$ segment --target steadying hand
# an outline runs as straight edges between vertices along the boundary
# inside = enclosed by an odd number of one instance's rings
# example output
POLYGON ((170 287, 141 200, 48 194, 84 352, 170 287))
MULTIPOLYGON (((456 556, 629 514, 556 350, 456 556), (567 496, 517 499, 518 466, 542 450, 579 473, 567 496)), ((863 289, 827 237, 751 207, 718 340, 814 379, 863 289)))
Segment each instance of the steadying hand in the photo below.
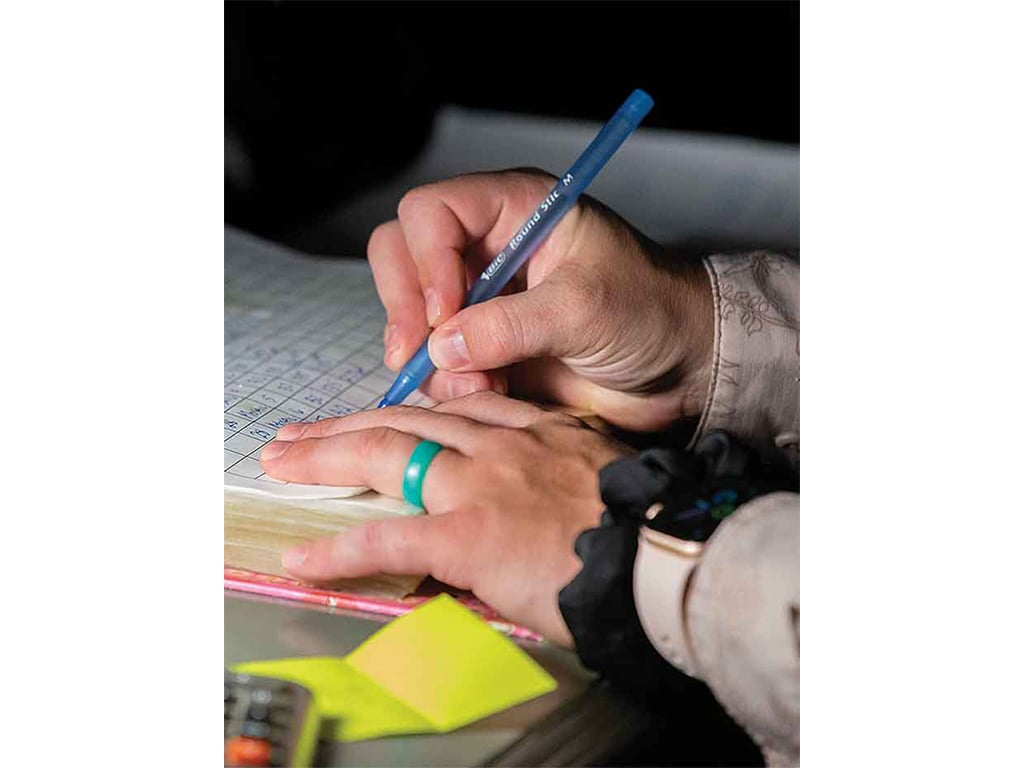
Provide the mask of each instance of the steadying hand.
POLYGON ((572 547, 580 531, 597 525, 603 507, 598 490, 597 470, 628 450, 573 418, 487 391, 441 404, 433 409, 396 406, 313 423, 287 425, 279 431, 277 440, 265 446, 261 460, 266 473, 289 482, 368 486, 390 496, 401 497, 405 468, 415 447, 425 439, 445 446, 430 463, 422 483, 422 498, 427 515, 375 521, 335 537, 321 539, 286 552, 282 563, 294 576, 315 582, 380 573, 430 575, 453 586, 470 590, 508 618, 568 647, 572 641, 558 608, 557 593, 581 567, 572 547))

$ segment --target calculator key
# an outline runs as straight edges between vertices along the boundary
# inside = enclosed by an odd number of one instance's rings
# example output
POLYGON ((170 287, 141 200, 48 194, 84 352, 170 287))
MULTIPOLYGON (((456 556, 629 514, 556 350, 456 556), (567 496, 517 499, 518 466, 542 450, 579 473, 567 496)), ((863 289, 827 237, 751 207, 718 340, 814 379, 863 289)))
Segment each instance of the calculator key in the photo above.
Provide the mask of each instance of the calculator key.
POLYGON ((241 736, 237 736, 228 740, 225 744, 225 765, 234 767, 249 766, 265 766, 269 765, 272 747, 268 741, 241 736))
POLYGON ((246 719, 256 721, 266 721, 269 716, 269 708, 266 704, 256 703, 252 703, 249 707, 246 714, 246 719))
POLYGON ((258 688, 253 690, 251 696, 251 700, 253 703, 264 704, 270 704, 272 697, 272 693, 269 689, 263 688, 258 688))
POLYGON ((264 721, 247 720, 241 725, 240 736, 256 739, 268 739, 270 732, 270 727, 268 723, 264 721))

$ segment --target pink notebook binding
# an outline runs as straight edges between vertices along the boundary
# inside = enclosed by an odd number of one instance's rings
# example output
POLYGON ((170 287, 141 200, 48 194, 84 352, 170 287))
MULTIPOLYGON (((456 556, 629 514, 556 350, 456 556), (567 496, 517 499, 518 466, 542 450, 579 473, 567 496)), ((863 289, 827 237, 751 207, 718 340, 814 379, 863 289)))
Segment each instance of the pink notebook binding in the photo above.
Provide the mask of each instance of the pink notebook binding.
POLYGON ((395 617, 404 614, 443 591, 457 598, 462 604, 479 615, 497 630, 513 637, 539 641, 541 636, 529 629, 506 621, 491 608, 470 593, 450 588, 428 579, 412 595, 396 600, 373 598, 315 587, 295 580, 234 568, 224 567, 224 585, 226 589, 269 597, 292 600, 324 607, 339 608, 395 617))

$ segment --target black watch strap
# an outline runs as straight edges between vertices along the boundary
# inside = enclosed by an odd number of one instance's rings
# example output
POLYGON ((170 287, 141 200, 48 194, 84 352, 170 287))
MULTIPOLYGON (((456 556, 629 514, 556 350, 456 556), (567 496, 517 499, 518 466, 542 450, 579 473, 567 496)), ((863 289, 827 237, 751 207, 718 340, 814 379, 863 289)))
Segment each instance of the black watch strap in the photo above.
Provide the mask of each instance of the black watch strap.
POLYGON ((559 608, 574 639, 581 662, 623 688, 649 696, 673 691, 689 681, 654 649, 642 628, 634 600, 633 575, 639 529, 642 524, 679 538, 705 541, 732 510, 756 495, 797 486, 794 474, 785 469, 763 464, 752 451, 723 431, 713 432, 701 439, 692 453, 657 448, 612 462, 599 472, 601 497, 607 506, 598 528, 586 530, 576 539, 575 550, 584 567, 559 593, 559 608), (646 519, 647 511, 660 502, 662 510, 653 521, 646 519))

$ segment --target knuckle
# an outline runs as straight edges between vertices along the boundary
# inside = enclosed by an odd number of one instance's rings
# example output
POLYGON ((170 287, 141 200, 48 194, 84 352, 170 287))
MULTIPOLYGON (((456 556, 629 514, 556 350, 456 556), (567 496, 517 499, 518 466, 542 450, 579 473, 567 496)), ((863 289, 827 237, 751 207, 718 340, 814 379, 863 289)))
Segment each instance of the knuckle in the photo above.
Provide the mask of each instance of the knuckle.
POLYGON ((531 453, 535 447, 536 443, 536 437, 529 428, 499 427, 499 437, 496 441, 510 446, 515 450, 517 449, 525 454, 531 453))
POLYGON ((493 350, 504 357, 514 354, 522 348, 525 340, 523 323, 516 313, 510 311, 505 302, 496 301, 491 303, 490 311, 486 313, 485 335, 493 350))
POLYGON ((549 411, 548 414, 542 417, 541 421, 553 426, 573 428, 581 428, 586 427, 585 423, 577 417, 560 411, 549 411))
POLYGON ((523 193, 533 196, 541 189, 544 194, 549 190, 552 184, 558 181, 558 177, 544 169, 534 166, 521 166, 509 170, 505 172, 507 180, 520 185, 523 193))
POLYGON ((559 445, 564 437, 563 431, 566 427, 561 425, 557 426, 554 420, 542 420, 541 422, 531 425, 524 430, 527 438, 523 450, 528 455, 536 456, 541 455, 553 449, 560 450, 559 445))
POLYGON ((303 438, 292 443, 283 456, 287 460, 297 465, 304 465, 311 461, 318 445, 317 440, 308 439, 306 435, 303 438))
POLYGON ((367 257, 371 264, 375 262, 379 262, 387 260, 393 250, 392 245, 397 222, 393 220, 379 225, 375 227, 371 234, 367 244, 367 257))
POLYGON ((418 187, 406 192, 401 198, 398 205, 397 211, 399 219, 407 218, 412 213, 423 206, 429 196, 429 190, 425 187, 418 187))
POLYGON ((454 515, 450 513, 438 517, 437 528, 442 530, 450 546, 437 551, 432 559, 430 574, 439 581, 463 589, 472 589, 475 581, 473 575, 475 555, 474 546, 479 539, 473 537, 473 515, 460 516, 464 527, 458 531, 447 524, 454 515))
POLYGON ((394 444, 399 433, 395 430, 387 427, 375 427, 360 432, 357 438, 356 449, 359 455, 366 460, 374 460, 386 454, 394 444))
POLYGON ((385 537, 380 522, 369 522, 359 528, 362 539, 360 543, 362 549, 372 555, 378 554, 384 551, 385 547, 385 537))
POLYGON ((325 419, 311 423, 305 428, 303 436, 308 437, 324 437, 331 433, 339 421, 337 417, 333 418, 325 419))
POLYGON ((388 237, 390 228, 390 222, 386 222, 376 226, 372 231, 369 238, 367 246, 368 254, 372 254, 380 250, 381 246, 385 243, 388 237))

